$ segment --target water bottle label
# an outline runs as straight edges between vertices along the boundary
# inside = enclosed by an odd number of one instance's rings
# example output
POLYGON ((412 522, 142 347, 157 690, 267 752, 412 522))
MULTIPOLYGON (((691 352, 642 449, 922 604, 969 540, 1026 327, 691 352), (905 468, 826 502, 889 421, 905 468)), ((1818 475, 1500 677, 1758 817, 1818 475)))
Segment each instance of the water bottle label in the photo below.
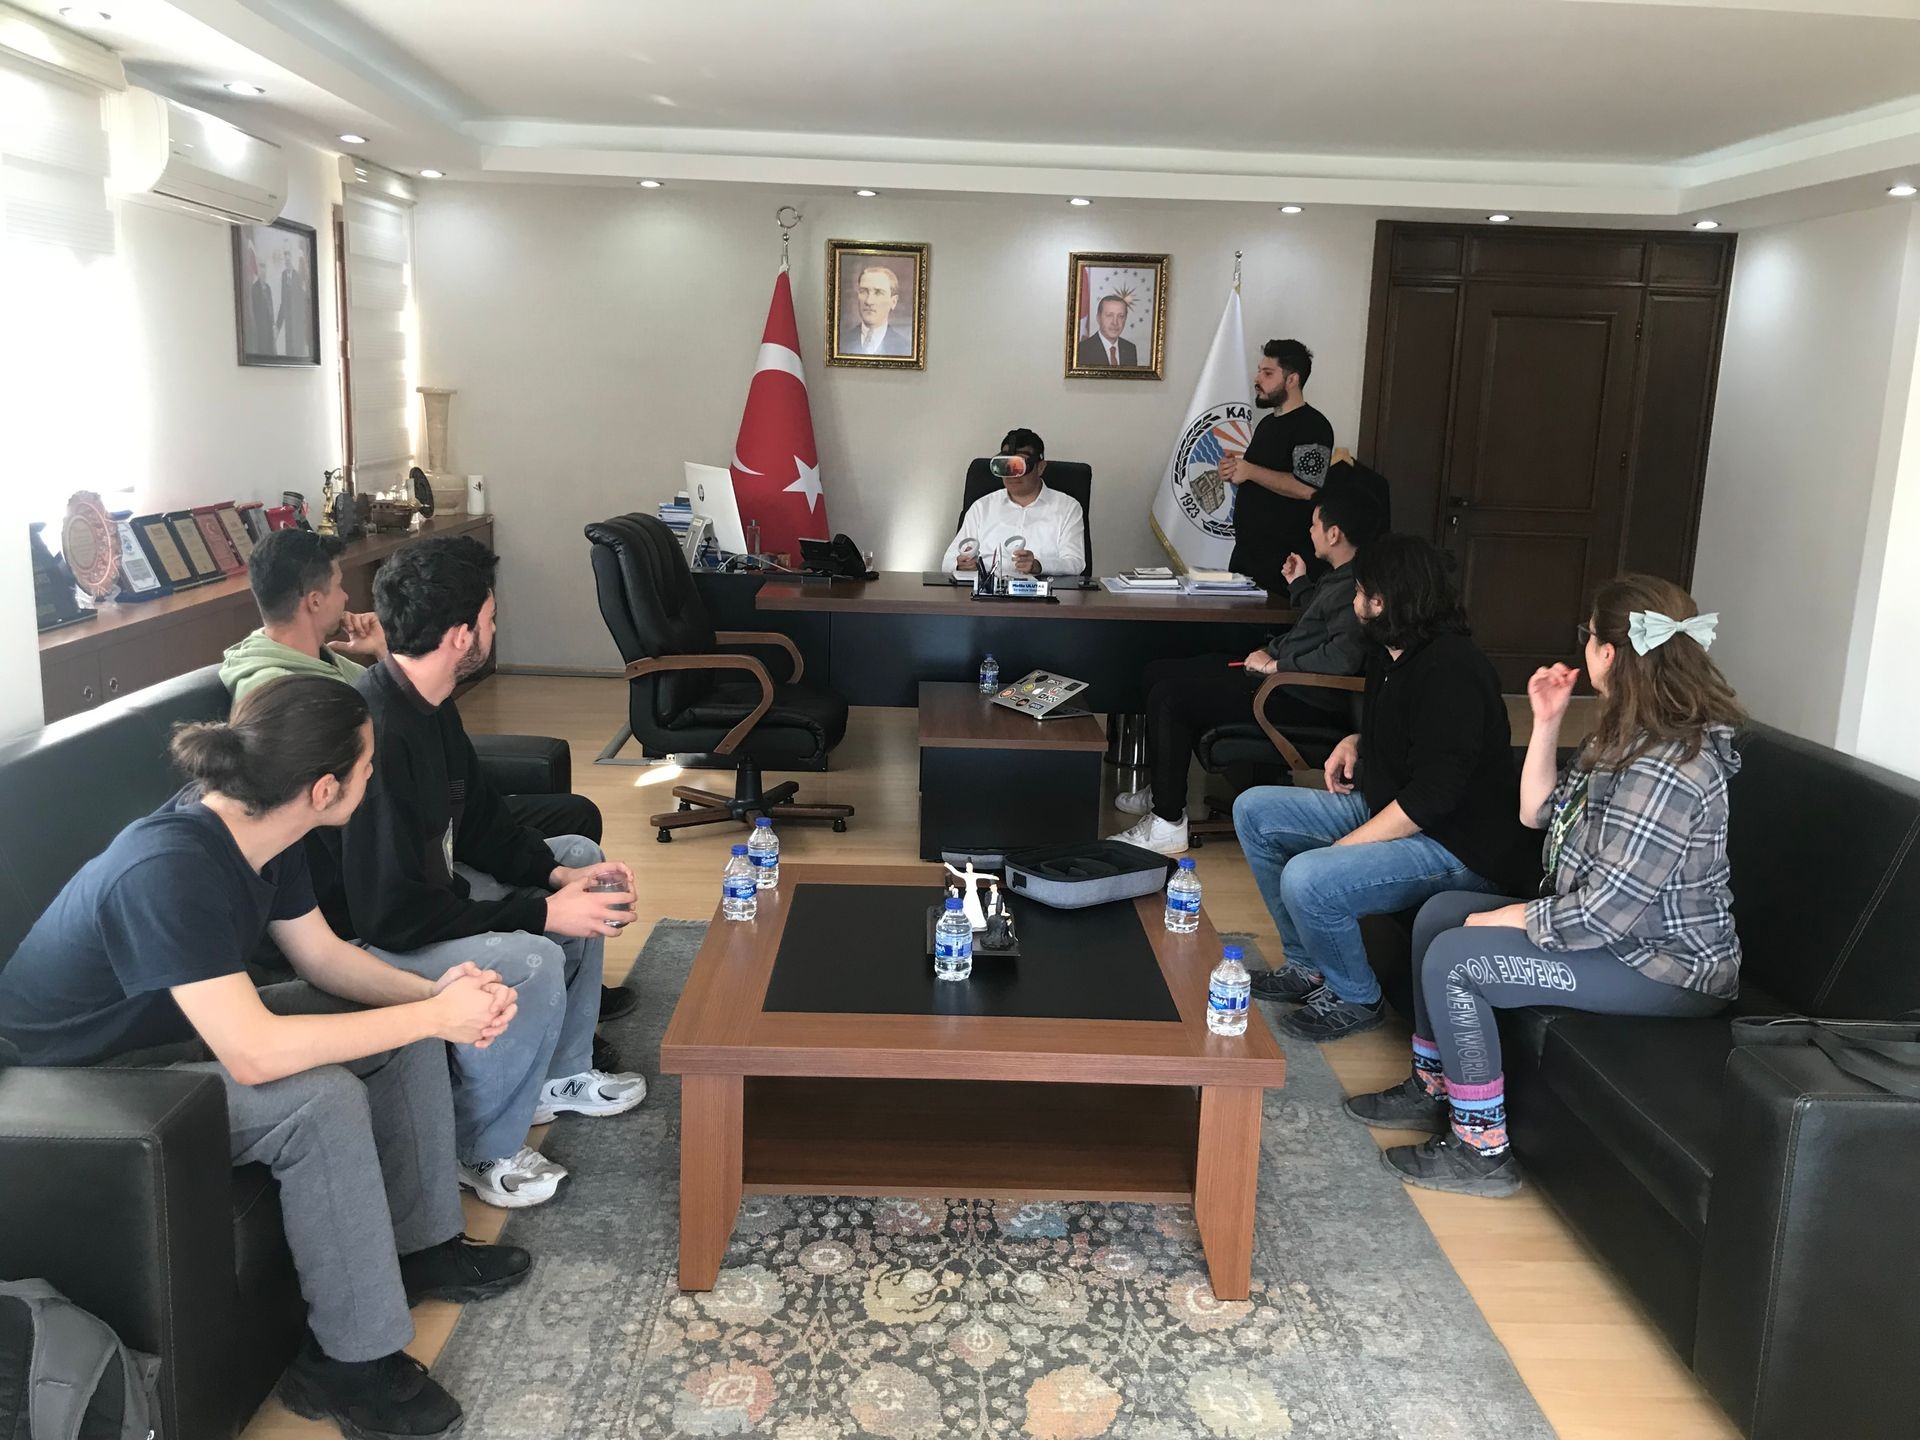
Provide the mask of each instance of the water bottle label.
POLYGON ((957 961, 971 958, 971 935, 963 938, 936 937, 935 948, 936 959, 957 961))
POLYGON ((750 854, 750 861, 757 869, 771 869, 778 865, 778 850, 765 850, 750 854))
POLYGON ((730 899, 747 899, 755 896, 757 887, 754 877, 750 874, 725 876, 723 883, 723 897, 730 899))
POLYGON ((1167 896, 1167 908, 1187 914, 1198 915, 1201 907, 1201 897, 1197 893, 1182 894, 1170 891, 1167 896))
POLYGON ((1249 1002, 1249 991, 1215 982, 1210 984, 1208 999, 1209 1008, 1216 1013, 1233 1013, 1247 1010, 1249 1002))

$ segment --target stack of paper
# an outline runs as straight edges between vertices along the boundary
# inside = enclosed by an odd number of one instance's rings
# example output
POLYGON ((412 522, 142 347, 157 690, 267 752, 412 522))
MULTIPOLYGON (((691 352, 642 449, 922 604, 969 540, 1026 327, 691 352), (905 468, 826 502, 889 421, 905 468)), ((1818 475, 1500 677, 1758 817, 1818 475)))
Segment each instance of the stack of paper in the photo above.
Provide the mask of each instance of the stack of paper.
POLYGON ((1181 577, 1181 592, 1188 594, 1242 595, 1252 597, 1265 597, 1266 591, 1255 584, 1251 578, 1234 572, 1213 570, 1194 570, 1181 577))
POLYGON ((693 514, 688 493, 682 491, 670 502, 659 502, 657 509, 658 518, 670 528, 676 535, 684 537, 689 528, 693 514))
POLYGON ((1172 591, 1179 588, 1179 580, 1168 567, 1135 567, 1116 576, 1103 579, 1103 584, 1111 593, 1122 593, 1129 590, 1155 590, 1172 591))

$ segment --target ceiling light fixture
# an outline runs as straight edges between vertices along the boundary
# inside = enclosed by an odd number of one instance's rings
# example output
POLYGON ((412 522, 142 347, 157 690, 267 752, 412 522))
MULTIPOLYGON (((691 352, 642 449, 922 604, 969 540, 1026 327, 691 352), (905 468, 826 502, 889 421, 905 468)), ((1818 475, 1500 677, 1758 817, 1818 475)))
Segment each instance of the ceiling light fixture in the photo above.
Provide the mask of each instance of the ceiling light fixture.
POLYGON ((1887 195, 1899 198, 1911 197, 1920 192, 1914 184, 1906 182, 1898 182, 1888 187, 1887 195))
POLYGON ((857 197, 864 198, 873 198, 877 195, 876 191, 869 189, 857 189, 854 193, 857 197))
POLYGON ((256 97, 266 94, 264 88, 251 82, 237 81, 225 82, 224 88, 229 92, 237 96, 250 97, 256 97))
POLYGON ((1497 224, 1509 223, 1512 218, 1509 214, 1497 212, 1486 216, 1488 223, 1497 224))
POLYGON ((650 189, 661 188, 663 183, 656 179, 643 179, 638 182, 641 188, 646 188, 650 189))
POLYGON ((444 172, 438 169, 432 168, 424 168, 419 171, 420 177, 428 179, 435 179, 444 178, 444 172))
POLYGON ((1708 218, 1695 221, 1692 228, 1704 231, 1718 229, 1720 221, 1708 218))
POLYGON ((1089 206, 1092 202, 1088 199, 1083 197, 1072 197, 1069 202, 1072 206, 1081 207, 1089 206))
POLYGON ((350 132, 340 134, 337 138, 343 143, 350 145, 362 145, 368 143, 365 136, 350 132))
POLYGON ((103 25, 111 22, 112 16, 106 12, 85 7, 65 6, 59 12, 61 18, 73 24, 84 26, 103 25))
POLYGON ((1290 215, 1302 213, 1302 207, 1296 204, 1289 204, 1279 207, 1280 213, 1290 215))

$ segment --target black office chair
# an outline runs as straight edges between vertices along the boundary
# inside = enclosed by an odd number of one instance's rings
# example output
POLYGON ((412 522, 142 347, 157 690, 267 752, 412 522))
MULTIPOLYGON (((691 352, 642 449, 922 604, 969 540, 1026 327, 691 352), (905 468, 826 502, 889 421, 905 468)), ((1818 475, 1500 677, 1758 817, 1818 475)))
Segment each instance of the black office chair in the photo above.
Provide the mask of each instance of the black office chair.
POLYGON ((791 638, 774 632, 715 632, 676 537, 666 525, 648 514, 629 514, 587 526, 601 611, 624 661, 629 686, 629 733, 657 752, 737 757, 735 793, 731 798, 690 786, 673 787, 679 810, 649 817, 664 844, 677 828, 729 822, 750 823, 758 814, 780 819, 825 819, 842 832, 855 809, 847 804, 794 804, 798 784, 790 780, 763 790, 760 765, 790 768, 821 766, 846 733, 847 704, 825 687, 802 684, 803 661, 791 638), (750 647, 782 648, 792 662, 789 683, 775 684, 758 657, 723 652, 750 647))
MULTIPOLYGON (((1081 574, 1084 578, 1093 574, 1093 557, 1090 526, 1090 510, 1091 466, 1084 463, 1049 459, 1042 479, 1046 485, 1076 500, 1081 506, 1083 517, 1083 553, 1087 559, 1081 574)), ((967 509, 980 498, 1003 488, 1003 482, 989 470, 989 457, 978 457, 971 462, 966 473, 962 505, 956 525, 964 519, 967 509)))
MULTIPOLYGON (((1359 731, 1364 678, 1356 676, 1335 676, 1298 672, 1278 672, 1267 677, 1256 692, 1248 718, 1226 722, 1202 733, 1195 742, 1195 755, 1208 775, 1228 775, 1236 792, 1257 783, 1279 781, 1298 772, 1320 772, 1339 741, 1359 731), (1343 710, 1328 710, 1324 724, 1290 723, 1284 733, 1265 715, 1266 700, 1280 685, 1347 691, 1349 703, 1343 710)), ((1210 798, 1203 801, 1206 817, 1189 823, 1190 843, 1199 847, 1206 837, 1234 834, 1230 810, 1210 798)))

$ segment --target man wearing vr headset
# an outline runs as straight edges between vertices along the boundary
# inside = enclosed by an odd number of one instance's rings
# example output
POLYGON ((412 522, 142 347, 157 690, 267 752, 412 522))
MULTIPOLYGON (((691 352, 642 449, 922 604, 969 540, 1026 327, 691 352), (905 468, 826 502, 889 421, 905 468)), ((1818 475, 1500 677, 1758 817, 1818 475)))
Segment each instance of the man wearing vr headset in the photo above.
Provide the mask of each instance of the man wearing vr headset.
POLYGON ((1012 570, 1027 576, 1078 576, 1086 566, 1083 511, 1077 500, 1044 485, 1044 444, 1040 436, 1028 428, 1014 428, 1002 440, 994 466, 1003 481, 1004 490, 984 496, 970 505, 943 559, 942 568, 959 577, 978 569, 978 555, 986 554, 989 564, 1010 565, 1012 570))

